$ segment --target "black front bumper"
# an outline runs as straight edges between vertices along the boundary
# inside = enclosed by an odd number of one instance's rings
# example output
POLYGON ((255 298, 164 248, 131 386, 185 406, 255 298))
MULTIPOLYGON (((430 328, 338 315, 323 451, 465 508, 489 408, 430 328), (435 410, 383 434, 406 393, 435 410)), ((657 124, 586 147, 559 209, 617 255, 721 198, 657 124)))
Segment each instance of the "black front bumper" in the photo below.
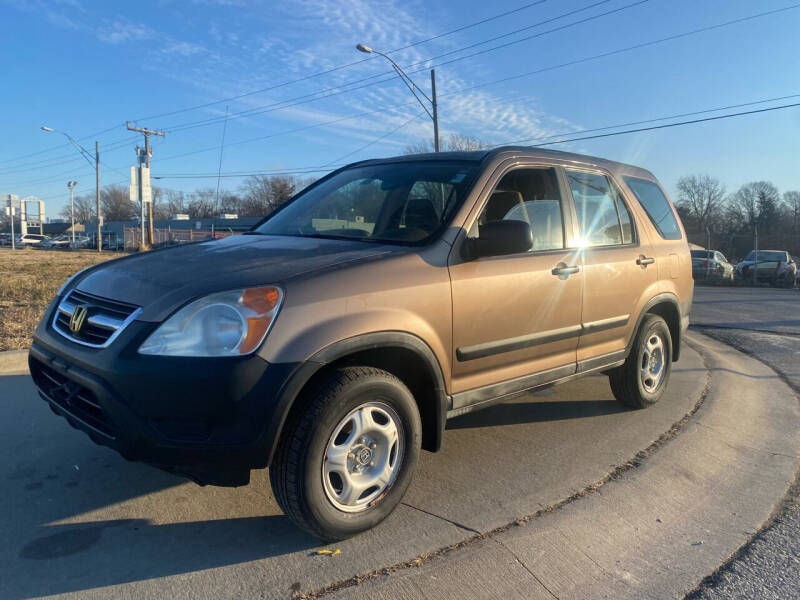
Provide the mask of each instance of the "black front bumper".
POLYGON ((138 354, 137 349, 156 324, 134 321, 108 348, 98 349, 77 345, 53 330, 49 324, 52 306, 37 329, 29 355, 30 371, 41 395, 56 413, 65 417, 72 426, 87 433, 97 443, 113 448, 127 459, 141 461, 187 477, 201 484, 232 486, 247 485, 251 469, 268 466, 277 431, 275 419, 282 420, 288 385, 299 364, 270 364, 257 356, 222 358, 157 357, 138 354))

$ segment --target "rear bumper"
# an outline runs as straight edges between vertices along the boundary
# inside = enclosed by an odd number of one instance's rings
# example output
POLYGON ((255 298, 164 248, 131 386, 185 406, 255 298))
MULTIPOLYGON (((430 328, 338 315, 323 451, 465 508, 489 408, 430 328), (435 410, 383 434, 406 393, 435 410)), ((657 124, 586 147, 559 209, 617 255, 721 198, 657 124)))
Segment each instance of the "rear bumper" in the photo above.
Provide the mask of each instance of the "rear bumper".
POLYGON ((36 333, 29 355, 30 371, 42 397, 54 411, 97 443, 114 449, 127 459, 145 462, 165 470, 183 475, 201 484, 232 486, 248 484, 250 469, 268 466, 277 430, 272 420, 281 418, 281 399, 299 364, 270 364, 257 356, 216 359, 146 357, 135 352, 141 341, 155 325, 135 322, 108 348, 97 349, 82 347, 64 338, 49 327, 49 309, 36 333))

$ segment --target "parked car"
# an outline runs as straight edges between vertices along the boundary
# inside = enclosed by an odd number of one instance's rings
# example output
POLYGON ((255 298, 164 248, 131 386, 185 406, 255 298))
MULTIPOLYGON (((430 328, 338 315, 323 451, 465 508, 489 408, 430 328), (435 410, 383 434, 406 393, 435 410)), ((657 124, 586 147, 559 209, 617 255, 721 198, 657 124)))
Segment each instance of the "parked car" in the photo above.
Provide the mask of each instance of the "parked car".
POLYGON ((67 248, 71 240, 71 236, 67 235, 61 235, 56 237, 45 240, 41 242, 40 246, 44 248, 61 249, 67 248))
POLYGON ((727 260, 721 252, 713 250, 691 250, 692 270, 693 279, 698 280, 731 281, 734 279, 734 268, 727 260))
POLYGON ((69 244, 69 247, 73 249, 82 249, 90 247, 90 238, 86 236, 76 236, 73 242, 72 239, 69 244))
POLYGON ((753 269, 756 270, 755 279, 757 283, 768 283, 772 285, 786 287, 793 287, 797 278, 798 264, 788 252, 777 250, 752 250, 745 259, 737 264, 734 270, 736 279, 746 283, 754 281, 753 269))
POLYGON ((10 233, 0 233, 0 246, 10 246, 11 244, 12 237, 10 233))
POLYGON ((36 329, 29 360, 32 377, 52 409, 100 444, 204 484, 235 486, 248 484, 251 469, 267 467, 279 506, 301 527, 326 541, 346 538, 379 524, 398 505, 412 478, 421 449, 438 451, 448 419, 503 401, 511 395, 593 374, 607 374, 615 399, 628 408, 646 408, 663 397, 688 324, 693 288, 689 247, 677 213, 653 175, 643 169, 595 158, 539 149, 510 147, 484 151, 415 155, 359 162, 335 171, 312 184, 245 234, 133 255, 88 268, 66 282, 36 329))
POLYGON ((23 235, 19 235, 16 239, 16 244, 21 246, 26 245, 33 246, 41 244, 41 243, 46 241, 50 238, 46 235, 34 234, 25 234, 23 235))

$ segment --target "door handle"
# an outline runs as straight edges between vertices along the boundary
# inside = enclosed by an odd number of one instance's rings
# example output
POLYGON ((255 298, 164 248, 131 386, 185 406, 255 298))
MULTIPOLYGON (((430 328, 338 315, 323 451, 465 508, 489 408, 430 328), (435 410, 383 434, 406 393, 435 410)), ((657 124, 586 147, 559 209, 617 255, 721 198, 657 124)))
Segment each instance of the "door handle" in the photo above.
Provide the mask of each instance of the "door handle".
POLYGON ((646 267, 647 265, 652 264, 655 262, 655 258, 649 257, 643 255, 636 259, 636 263, 637 265, 646 267))
POLYGON ((552 269, 551 273, 554 275, 565 279, 569 277, 569 275, 576 273, 580 271, 580 266, 569 266, 564 263, 560 263, 552 269))

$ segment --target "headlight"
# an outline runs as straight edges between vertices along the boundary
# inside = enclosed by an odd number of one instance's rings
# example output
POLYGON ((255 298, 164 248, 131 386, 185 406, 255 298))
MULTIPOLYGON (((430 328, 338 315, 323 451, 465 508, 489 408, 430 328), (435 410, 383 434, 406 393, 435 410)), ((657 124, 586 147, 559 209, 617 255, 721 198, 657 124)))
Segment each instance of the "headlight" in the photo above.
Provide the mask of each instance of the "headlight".
POLYGON ((163 323, 145 341, 139 349, 139 353, 153 355, 209 357, 249 355, 261 345, 277 315, 283 298, 282 289, 272 286, 215 293, 199 299, 180 309, 163 323))

